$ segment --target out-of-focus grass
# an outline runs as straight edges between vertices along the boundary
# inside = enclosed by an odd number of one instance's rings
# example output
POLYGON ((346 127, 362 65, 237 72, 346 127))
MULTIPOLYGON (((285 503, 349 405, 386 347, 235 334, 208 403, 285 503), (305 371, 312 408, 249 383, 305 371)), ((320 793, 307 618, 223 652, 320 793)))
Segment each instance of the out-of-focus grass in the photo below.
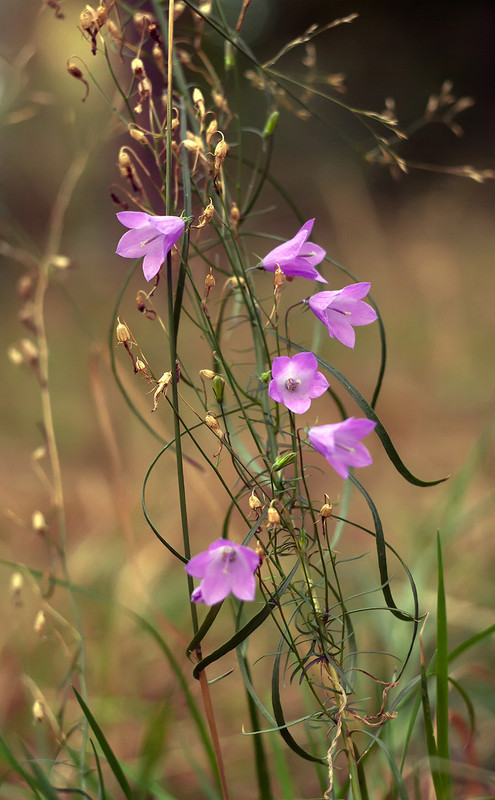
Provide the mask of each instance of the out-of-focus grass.
MULTIPOLYGON (((407 465, 427 480, 451 474, 450 482, 425 491, 403 484, 374 443, 374 465, 363 478, 379 505, 389 540, 404 556, 419 583, 422 611, 435 613, 436 527, 442 535, 450 647, 491 623, 493 603, 493 485, 492 426, 494 413, 493 320, 495 230, 490 186, 449 178, 433 178, 395 206, 376 202, 366 182, 366 169, 353 162, 338 163, 318 153, 318 176, 304 209, 310 217, 318 211, 318 240, 328 253, 371 284, 387 329, 390 362, 378 410, 407 465), (331 235, 325 233, 325 219, 331 224, 331 235)), ((60 275, 48 295, 47 315, 54 410, 62 463, 68 522, 68 556, 73 582, 85 591, 78 595, 87 647, 87 676, 92 710, 121 759, 134 765, 148 722, 157 704, 166 706, 163 758, 159 765, 164 784, 180 799, 197 796, 194 764, 205 770, 205 759, 174 676, 162 652, 121 606, 152 619, 189 675, 192 667, 183 654, 189 637, 183 571, 153 537, 142 516, 139 497, 142 478, 159 445, 131 416, 112 380, 105 343, 112 307, 125 268, 112 253, 119 233, 108 197, 108 185, 119 177, 115 166, 117 143, 110 128, 96 145, 68 215, 63 247, 75 267, 60 275)), ((49 105, 40 105, 35 116, 1 130, 4 171, 2 237, 20 244, 20 225, 40 248, 49 204, 77 143, 91 140, 106 109, 94 88, 82 115, 77 86, 62 70, 77 33, 69 44, 46 12, 33 27, 39 49, 24 73, 30 80, 11 107, 23 106, 31 87, 56 86, 49 105)), ((31 712, 35 684, 53 709, 60 707, 75 642, 66 591, 59 587, 43 600, 48 578, 32 579, 27 570, 19 605, 13 605, 9 585, 12 568, 3 565, 0 688, 1 729, 27 740, 43 757, 54 755, 54 738, 48 722, 33 723, 31 712), (42 606, 48 619, 42 637, 33 632, 34 618, 42 606)), ((0 464, 0 506, 2 510, 2 559, 41 571, 46 577, 52 568, 45 542, 30 529, 31 513, 38 508, 48 513, 45 489, 31 466, 31 453, 41 442, 36 380, 3 359, 0 412, 3 459, 0 464)), ((251 798, 250 744, 240 732, 248 717, 236 671, 212 687, 234 797, 251 798)), ((478 714, 477 738, 470 745, 470 759, 489 769, 494 755, 493 645, 486 643, 455 665, 454 675, 472 695, 478 714)), ((222 497, 210 476, 187 464, 191 530, 217 534, 222 518, 222 497)), ((165 457, 150 485, 149 510, 157 527, 179 547, 179 525, 173 458, 165 457)), ((11 259, 3 258, 1 305, 4 347, 27 334, 17 318, 15 284, 22 271, 11 259)), ((347 370, 356 384, 371 387, 375 376, 377 338, 358 335, 354 366, 347 370)), ((157 369, 168 367, 153 339, 153 328, 126 300, 123 311, 138 340, 153 353, 157 369)), ((405 634, 381 627, 377 616, 375 629, 360 641, 361 648, 404 652, 405 634)), ((145 416, 150 415, 151 399, 120 351, 117 357, 122 378, 145 416)), ((373 560, 364 559, 349 567, 349 587, 358 592, 378 585, 373 560)), ((320 791, 312 771, 290 760, 295 798, 320 791)), ((371 542, 349 532, 339 546, 348 556, 373 549, 371 542)), ((394 659, 376 657, 376 673, 384 680, 391 679, 394 659)), ((166 436, 171 424, 163 403, 152 422, 166 436)), ((327 472, 321 479, 321 492, 338 493, 339 486, 327 472)), ((450 740, 456 753, 465 746, 461 722, 450 740)), ((79 708, 71 698, 65 715, 73 723, 79 718, 79 708)), ((435 625, 427 621, 425 645, 433 650, 435 625)), ((236 666, 233 657, 224 659, 210 677, 236 666)), ((302 713, 292 695, 287 701, 288 716, 302 713)), ((191 358, 202 346, 192 336, 187 345, 191 358)), ((10 800, 15 790, 7 780, 0 797, 10 800)), ((257 682, 263 681, 264 661, 253 669, 257 682)), ((37 3, 25 4, 30 22, 37 3)), ((141 289, 143 280, 136 276, 131 286, 141 289)), ((68 4, 68 12, 75 16, 76 4, 68 4)), ((341 354, 331 349, 337 366, 341 354)), ((288 181, 301 182, 296 172, 288 181)), ((465 710, 459 701, 459 721, 465 710)))

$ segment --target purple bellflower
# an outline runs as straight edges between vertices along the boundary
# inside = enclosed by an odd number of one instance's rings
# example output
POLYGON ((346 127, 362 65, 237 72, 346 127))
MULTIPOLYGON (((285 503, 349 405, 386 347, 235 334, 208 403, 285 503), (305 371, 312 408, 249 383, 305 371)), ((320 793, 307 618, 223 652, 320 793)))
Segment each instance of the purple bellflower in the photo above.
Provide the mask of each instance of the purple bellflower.
POLYGON ((311 404, 311 400, 320 396, 329 388, 329 383, 321 372, 317 371, 318 363, 315 355, 311 352, 299 352, 291 358, 285 356, 273 358, 271 374, 273 379, 269 382, 268 392, 270 397, 277 402, 284 403, 287 408, 294 413, 301 414, 307 411, 311 404))
POLYGON ((325 257, 326 251, 314 243, 307 241, 312 230, 315 219, 311 219, 304 224, 293 238, 270 251, 260 263, 266 271, 275 272, 278 267, 286 277, 302 277, 328 283, 315 268, 325 257))
POLYGON ((148 282, 156 276, 165 260, 168 253, 183 233, 185 228, 185 223, 182 218, 175 216, 155 216, 142 212, 129 211, 117 213, 117 219, 126 227, 131 229, 121 237, 116 250, 117 255, 127 258, 138 258, 144 256, 143 265, 143 272, 145 277, 148 282))
POLYGON ((349 477, 349 467, 361 467, 370 465, 372 461, 369 451, 359 440, 369 434, 375 428, 376 423, 368 419, 357 419, 351 417, 340 423, 317 426, 309 429, 308 434, 310 443, 318 452, 322 454, 339 475, 345 479, 349 477))
POLYGON ((374 308, 361 300, 369 293, 370 284, 362 282, 350 285, 335 291, 325 291, 316 294, 306 300, 314 314, 325 324, 331 338, 337 338, 340 342, 348 347, 353 348, 355 343, 355 333, 353 327, 370 324, 378 318, 374 308))
POLYGON ((201 582, 190 597, 193 602, 213 605, 222 601, 230 592, 239 599, 245 601, 253 601, 255 594, 255 582, 254 573, 259 564, 259 556, 250 548, 233 543, 226 539, 220 538, 210 544, 208 550, 193 557, 187 564, 185 568, 188 574, 197 578, 202 578, 201 582))

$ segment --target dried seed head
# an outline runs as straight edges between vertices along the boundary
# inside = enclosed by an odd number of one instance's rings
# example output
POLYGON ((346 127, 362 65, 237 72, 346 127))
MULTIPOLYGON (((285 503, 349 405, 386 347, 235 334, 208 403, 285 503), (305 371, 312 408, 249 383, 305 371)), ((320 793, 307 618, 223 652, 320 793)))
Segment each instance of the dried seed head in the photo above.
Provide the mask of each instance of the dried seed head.
POLYGON ((224 138, 216 145, 214 152, 214 166, 215 176, 217 175, 222 167, 224 161, 228 154, 229 148, 224 138))
POLYGON ((263 507, 262 503, 256 495, 253 489, 248 501, 251 509, 257 511, 263 507))
POLYGON ((158 68, 163 76, 165 73, 165 63, 164 54, 162 48, 158 42, 155 43, 152 49, 152 55, 158 68))
POLYGON ((96 22, 100 30, 108 19, 108 13, 107 8, 103 5, 99 5, 96 10, 96 22))
POLYGON ((127 325, 118 317, 118 322, 116 328, 116 333, 118 342, 123 343, 130 341, 132 341, 132 337, 129 329, 127 325))
POLYGON ((128 130, 132 138, 144 146, 148 144, 147 139, 145 135, 141 130, 137 128, 132 125, 128 125, 128 130))
POLYGON ((324 495, 325 498, 325 502, 322 506, 320 510, 320 515, 325 519, 331 516, 333 509, 333 505, 329 502, 329 498, 327 494, 324 495))
POLYGON ((286 277, 280 267, 277 267, 275 271, 274 272, 274 285, 275 287, 282 286, 286 281, 286 277))
POLYGON ((224 434, 219 425, 217 417, 209 411, 205 418, 205 422, 208 427, 221 439, 223 438, 224 434))
POLYGON ((79 20, 80 21, 80 25, 83 31, 91 32, 94 28, 96 24, 97 17, 96 12, 90 5, 86 5, 85 9, 81 12, 79 20))
POLYGON ((45 535, 48 531, 48 526, 46 522, 45 518, 42 512, 38 510, 35 510, 32 515, 31 520, 32 528, 34 532, 40 535, 45 535))
POLYGON ((204 370, 200 370, 200 375, 204 378, 208 380, 212 380, 215 376, 215 372, 209 369, 202 369, 204 370))
POLYGON ((41 608, 37 614, 33 626, 33 630, 38 636, 43 637, 45 633, 46 627, 46 616, 43 610, 41 608))
POLYGON ((20 366, 24 363, 24 359, 23 355, 19 349, 14 346, 10 346, 7 351, 7 356, 10 362, 15 366, 20 366))
POLYGON ((25 274, 18 280, 17 285, 17 292, 19 299, 22 303, 32 299, 34 294, 35 282, 34 276, 30 274, 25 274))
POLYGON ((240 211, 236 203, 237 202, 233 202, 229 214, 229 218, 234 228, 238 228, 237 227, 241 216, 240 211))
POLYGON ((121 29, 109 18, 107 21, 107 29, 109 33, 116 43, 120 46, 123 42, 123 37, 121 29))
POLYGON ((159 395, 162 394, 165 396, 169 385, 172 378, 172 372, 168 371, 163 374, 159 380, 156 388, 154 394, 153 401, 153 405, 152 412, 156 411, 158 406, 157 403, 159 395))
POLYGON ((146 74, 143 62, 140 58, 134 58, 131 62, 131 67, 132 71, 137 78, 141 81, 146 75, 146 74))
POLYGON ((218 129, 217 122, 216 118, 211 120, 206 129, 205 136, 207 147, 210 148, 211 139, 218 129))
POLYGON ((192 97, 195 110, 197 116, 203 123, 205 116, 205 107, 204 96, 199 88, 193 89, 192 97))
MULTIPOLYGON (((210 197, 209 202, 202 212, 199 217, 197 226, 193 226, 199 229, 205 227, 212 219, 215 211, 213 203, 210 197)), ((210 276, 213 281, 210 285, 210 287, 215 285, 215 280, 211 272, 211 267, 210 270, 210 276)), ((206 285, 208 286, 208 282, 206 285)), ((207 278, 208 281, 208 275, 207 278)))
POLYGON ((210 270, 208 274, 206 275, 205 280, 205 286, 209 289, 213 288, 216 284, 216 281, 212 273, 212 269, 210 266, 210 270))
POLYGON ((136 11, 133 17, 133 21, 134 25, 140 33, 147 32, 151 23, 156 25, 156 20, 154 16, 149 12, 136 11))
POLYGON ((257 540, 257 544, 255 550, 255 551, 259 558, 259 565, 261 566, 265 558, 265 550, 262 544, 259 540, 257 540))
POLYGON ((280 522, 280 516, 278 511, 274 505, 270 504, 268 508, 267 513, 268 523, 272 525, 278 525, 280 522))
POLYGON ((45 711, 43 703, 39 700, 35 700, 32 707, 32 712, 34 720, 39 723, 43 722, 45 718, 45 711))
POLYGON ((144 362, 140 359, 138 357, 135 362, 135 371, 138 372, 142 372, 146 370, 146 366, 144 362))

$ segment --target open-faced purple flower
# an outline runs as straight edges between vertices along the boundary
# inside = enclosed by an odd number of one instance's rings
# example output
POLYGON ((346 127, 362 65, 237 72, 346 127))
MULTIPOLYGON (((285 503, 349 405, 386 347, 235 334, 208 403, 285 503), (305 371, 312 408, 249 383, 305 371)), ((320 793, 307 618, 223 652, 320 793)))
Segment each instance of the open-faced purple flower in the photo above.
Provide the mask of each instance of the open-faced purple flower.
POLYGON ((261 262, 263 268, 268 271, 273 272, 278 268, 288 277, 302 277, 328 283, 315 268, 325 257, 326 251, 314 243, 307 241, 312 229, 315 219, 311 219, 304 224, 293 238, 270 251, 261 262))
POLYGON ((335 337, 346 346, 353 348, 355 343, 355 333, 352 327, 370 324, 378 318, 374 308, 361 300, 369 293, 370 284, 364 282, 349 285, 339 290, 319 292, 306 300, 314 314, 326 325, 331 338, 335 337))
POLYGON ((348 478, 349 472, 349 467, 361 467, 370 465, 372 461, 369 451, 359 440, 369 434, 375 427, 376 423, 368 419, 357 419, 351 417, 340 423, 317 426, 309 429, 308 436, 310 443, 318 452, 322 454, 339 475, 343 478, 348 478))
POLYGON ((138 258, 144 256, 143 265, 143 272, 147 282, 156 276, 168 253, 180 237, 185 229, 185 223, 182 218, 175 216, 155 216, 142 212, 117 212, 117 219, 126 227, 131 229, 121 237, 116 250, 117 255, 127 258, 138 258))
POLYGON ((259 564, 259 557, 254 551, 247 547, 233 543, 226 539, 221 538, 211 543, 208 550, 193 557, 187 564, 185 568, 188 574, 197 578, 202 578, 201 582, 191 595, 191 600, 196 603, 200 602, 211 605, 221 602, 230 592, 239 599, 245 601, 253 601, 255 594, 255 582, 254 573, 259 564))
POLYGON ((320 396, 329 388, 329 383, 321 372, 317 371, 318 363, 315 355, 310 352, 301 352, 291 357, 283 356, 274 358, 271 371, 272 379, 269 384, 268 391, 270 397, 277 402, 284 403, 287 408, 294 413, 301 414, 307 411, 311 404, 311 400, 320 396))

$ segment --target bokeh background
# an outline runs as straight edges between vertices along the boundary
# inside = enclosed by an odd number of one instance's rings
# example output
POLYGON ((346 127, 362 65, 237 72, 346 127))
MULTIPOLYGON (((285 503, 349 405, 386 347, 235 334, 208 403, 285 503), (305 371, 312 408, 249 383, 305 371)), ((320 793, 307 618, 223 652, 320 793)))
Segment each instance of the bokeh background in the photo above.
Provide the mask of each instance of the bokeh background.
MULTIPOLYGON (((347 93, 336 96, 359 108, 382 111, 387 98, 394 98, 400 124, 405 130, 423 115, 428 98, 449 78, 458 97, 472 96, 476 103, 459 116, 463 137, 438 122, 419 130, 398 152, 409 161, 432 165, 400 175, 363 159, 372 144, 364 128, 347 113, 325 101, 314 104, 319 119, 302 120, 282 108, 275 143, 273 171, 308 218, 316 215, 315 236, 331 257, 371 284, 386 326, 389 349, 387 373, 377 410, 407 466, 426 480, 451 475, 447 483, 431 489, 412 488, 398 477, 375 442, 366 482, 380 508, 388 537, 405 559, 420 585, 422 610, 435 614, 435 536, 438 528, 443 538, 451 646, 493 622, 493 483, 495 235, 495 184, 448 175, 448 168, 468 164, 479 170, 495 168, 495 8, 492 2, 436 3, 431 8, 389 3, 254 0, 246 16, 246 41, 263 60, 311 25, 359 11, 359 18, 315 39, 320 73, 345 73, 347 93)), ((177 622, 184 616, 185 588, 182 572, 151 534, 140 509, 140 483, 159 446, 128 411, 111 375, 107 342, 113 307, 127 266, 113 254, 120 232, 109 193, 120 182, 116 154, 126 139, 105 98, 114 95, 103 60, 93 57, 77 26, 83 3, 65 0, 63 21, 38 0, 2 0, 0 46, 0 239, 35 256, 43 250, 51 206, 63 176, 76 153, 86 152, 87 163, 67 213, 61 249, 72 265, 59 273, 46 298, 52 394, 68 514, 68 558, 74 582, 96 593, 81 600, 88 651, 88 677, 94 709, 122 757, 133 761, 152 705, 166 698, 171 711, 166 768, 168 786, 182 799, 194 793, 195 738, 173 676, 159 652, 117 604, 152 617, 180 653, 189 637, 177 622), (67 60, 75 55, 84 74, 89 63, 95 79, 86 102, 80 103, 85 88, 66 73, 67 60)), ((41 587, 52 566, 45 542, 30 529, 31 513, 38 508, 50 517, 45 488, 31 465, 31 452, 41 444, 39 395, 32 375, 7 361, 7 348, 29 333, 20 322, 16 286, 24 270, 1 244, 0 298, 3 353, 0 416, 2 449, 0 489, 2 559, 42 571, 41 587)), ((72 647, 70 632, 52 618, 43 639, 32 633, 33 620, 42 601, 36 581, 27 582, 21 607, 13 607, 9 585, 13 568, 2 565, 2 596, 0 721, 2 729, 34 741, 42 752, 50 753, 50 733, 32 725, 29 676, 55 705, 59 701, 72 647)), ((483 766, 493 769, 493 647, 482 645, 474 658, 458 664, 456 676, 476 699, 479 716, 475 755, 483 766)), ((249 773, 240 726, 246 719, 245 707, 219 684, 215 699, 224 713, 222 732, 238 798, 252 797, 245 785, 249 773)), ((329 350, 328 357, 368 394, 377 372, 378 338, 359 334, 354 360, 329 350)), ((178 512, 171 459, 151 486, 154 521, 178 543, 178 512)), ((192 527, 210 519, 213 529, 221 517, 221 497, 190 467, 192 527)), ((257 206, 265 233, 276 223, 279 235, 292 235, 296 220, 268 193, 257 206)), ((267 111, 261 94, 246 84, 243 123, 262 129, 267 111)), ((145 416, 152 402, 118 354, 122 379, 145 416)), ((148 323, 135 310, 132 290, 122 307, 136 337, 151 340, 148 323)), ((302 75, 300 48, 280 61, 281 71, 302 75)), ((70 617, 66 596, 58 589, 49 601, 64 618, 70 617)), ((152 422, 165 438, 171 427, 163 406, 152 422)), ((369 542, 350 542, 351 551, 369 550, 369 542)), ((235 20, 240 3, 225 3, 235 20)), ((385 630, 380 646, 390 649, 385 630)), ((197 342, 183 344, 195 353, 197 342)))

